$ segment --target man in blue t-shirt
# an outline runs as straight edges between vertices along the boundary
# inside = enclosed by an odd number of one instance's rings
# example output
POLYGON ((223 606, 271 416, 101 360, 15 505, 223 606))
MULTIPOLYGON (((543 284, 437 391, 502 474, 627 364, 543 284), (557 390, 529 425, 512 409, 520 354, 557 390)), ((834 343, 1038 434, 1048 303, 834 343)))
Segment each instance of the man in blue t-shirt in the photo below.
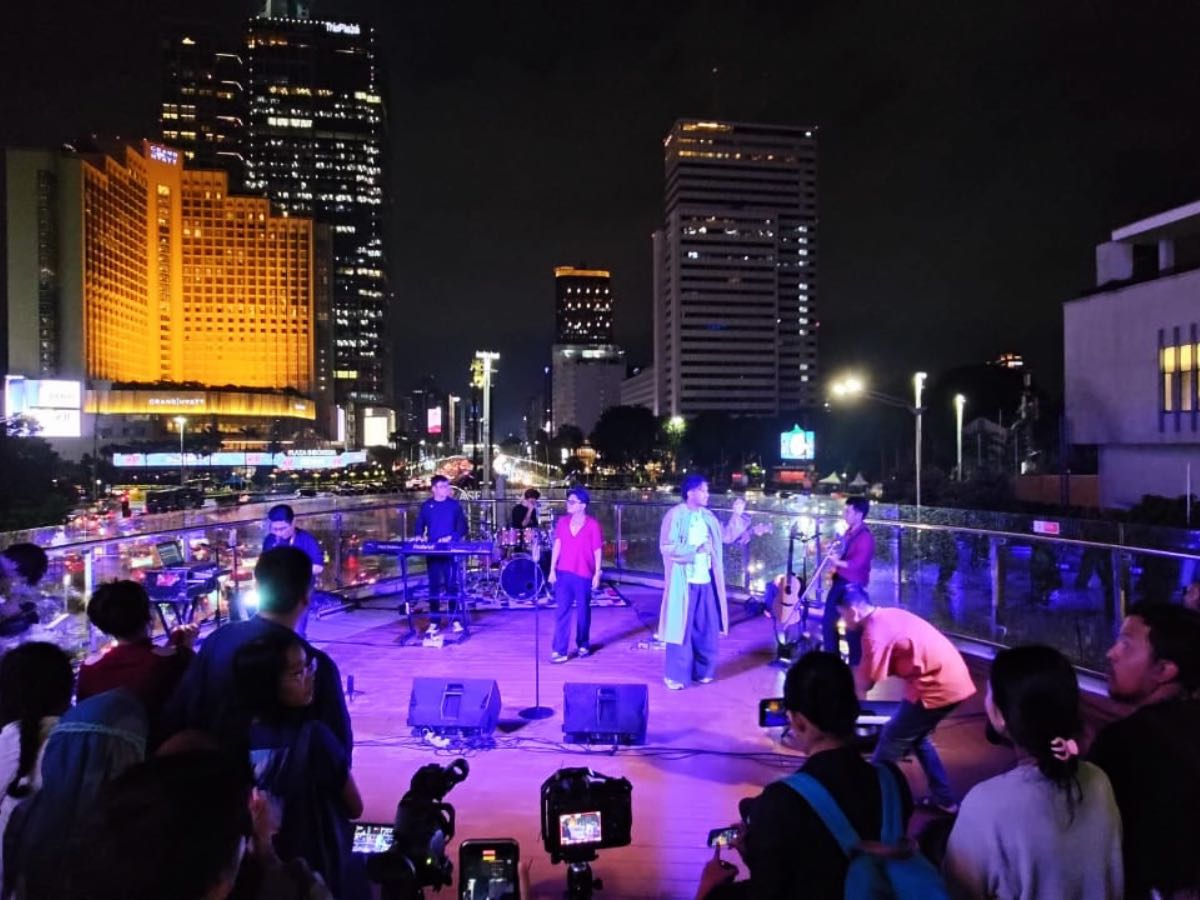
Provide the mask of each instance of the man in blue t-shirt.
MULTIPOLYGON (((192 728, 220 734, 231 720, 231 705, 234 695, 234 657, 241 646, 264 635, 283 629, 295 631, 299 621, 307 612, 312 581, 311 562, 297 547, 279 547, 261 554, 255 568, 255 578, 260 597, 259 613, 249 621, 228 623, 205 638, 197 655, 192 661, 164 710, 166 734, 192 728)), ((313 703, 305 709, 305 716, 323 722, 337 738, 349 757, 353 747, 353 738, 339 670, 331 657, 301 639, 309 659, 316 661, 313 703)))
MULTIPOLYGON (((446 476, 439 474, 430 479, 432 496, 421 505, 415 527, 415 537, 438 543, 446 543, 463 539, 467 532, 467 520, 460 504, 451 495, 451 484, 446 476)), ((431 620, 425 634, 435 637, 439 631, 438 617, 442 595, 449 596, 449 610, 452 617, 458 608, 455 559, 447 556, 429 556, 427 566, 431 620)), ((464 626, 455 618, 451 626, 455 632, 461 632, 464 626)))
MULTIPOLYGON (((309 532, 294 525, 295 514, 291 507, 285 504, 277 504, 268 511, 268 526, 269 532, 263 542, 262 551, 265 552, 279 546, 293 546, 303 551, 312 562, 312 585, 315 589, 316 582, 324 567, 324 553, 316 538, 309 532)), ((307 611, 295 630, 303 637, 306 633, 308 616, 307 611)))

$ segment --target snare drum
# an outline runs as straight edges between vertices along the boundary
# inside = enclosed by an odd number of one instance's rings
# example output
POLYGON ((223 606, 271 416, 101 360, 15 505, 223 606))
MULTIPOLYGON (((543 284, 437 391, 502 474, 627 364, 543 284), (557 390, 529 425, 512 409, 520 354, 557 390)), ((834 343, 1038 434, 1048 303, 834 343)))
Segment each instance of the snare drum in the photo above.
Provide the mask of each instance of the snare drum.
POLYGON ((499 531, 499 546, 506 549, 518 547, 523 541, 523 536, 522 529, 508 527, 499 531))

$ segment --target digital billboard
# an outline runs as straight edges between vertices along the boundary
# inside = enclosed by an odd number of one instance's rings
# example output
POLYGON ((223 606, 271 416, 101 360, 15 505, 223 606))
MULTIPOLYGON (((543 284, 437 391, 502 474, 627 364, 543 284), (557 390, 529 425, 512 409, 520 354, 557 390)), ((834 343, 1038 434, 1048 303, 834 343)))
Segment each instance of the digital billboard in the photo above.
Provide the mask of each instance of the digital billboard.
POLYGON ((793 461, 813 461, 815 457, 815 435, 813 431, 800 429, 799 426, 794 426, 792 430, 780 433, 780 455, 782 460, 793 461))
POLYGON ((442 431, 442 411, 440 406, 427 409, 427 433, 431 435, 440 435, 442 431))
POLYGON ((82 432, 81 425, 81 410, 82 388, 80 381, 27 379, 22 376, 5 376, 5 412, 7 416, 22 415, 34 421, 38 428, 38 435, 44 437, 80 437, 82 432))

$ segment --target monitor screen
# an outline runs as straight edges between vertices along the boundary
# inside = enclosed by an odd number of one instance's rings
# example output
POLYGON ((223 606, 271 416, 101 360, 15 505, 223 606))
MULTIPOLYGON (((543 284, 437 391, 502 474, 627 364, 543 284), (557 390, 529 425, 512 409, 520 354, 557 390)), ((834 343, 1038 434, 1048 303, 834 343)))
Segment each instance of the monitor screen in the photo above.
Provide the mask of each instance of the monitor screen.
POLYGON ((162 541, 155 544, 155 547, 161 566, 168 567, 185 565, 181 549, 177 541, 162 541))

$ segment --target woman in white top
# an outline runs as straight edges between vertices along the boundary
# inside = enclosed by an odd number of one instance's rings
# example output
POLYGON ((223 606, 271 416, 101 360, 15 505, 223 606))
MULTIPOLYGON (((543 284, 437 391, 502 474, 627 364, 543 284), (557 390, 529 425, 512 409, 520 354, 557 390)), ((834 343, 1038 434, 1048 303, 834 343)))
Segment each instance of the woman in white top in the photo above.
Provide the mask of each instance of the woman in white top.
POLYGON ((1042 646, 1027 646, 1001 651, 992 664, 986 701, 989 740, 1010 744, 1016 748, 1017 765, 1009 771, 978 784, 965 797, 947 845, 943 871, 951 897, 1014 900, 1113 900, 1123 895, 1120 817, 1109 782, 1100 768, 1080 759, 1076 739, 1082 729, 1078 684, 1070 663, 1057 650, 1042 646))
POLYGON ((0 658, 0 762, 0 885, 3 877, 2 838, 13 809, 25 798, 40 788, 40 756, 50 732, 60 716, 70 705, 74 682, 70 659, 58 646, 49 643, 33 642, 17 646, 0 658))

